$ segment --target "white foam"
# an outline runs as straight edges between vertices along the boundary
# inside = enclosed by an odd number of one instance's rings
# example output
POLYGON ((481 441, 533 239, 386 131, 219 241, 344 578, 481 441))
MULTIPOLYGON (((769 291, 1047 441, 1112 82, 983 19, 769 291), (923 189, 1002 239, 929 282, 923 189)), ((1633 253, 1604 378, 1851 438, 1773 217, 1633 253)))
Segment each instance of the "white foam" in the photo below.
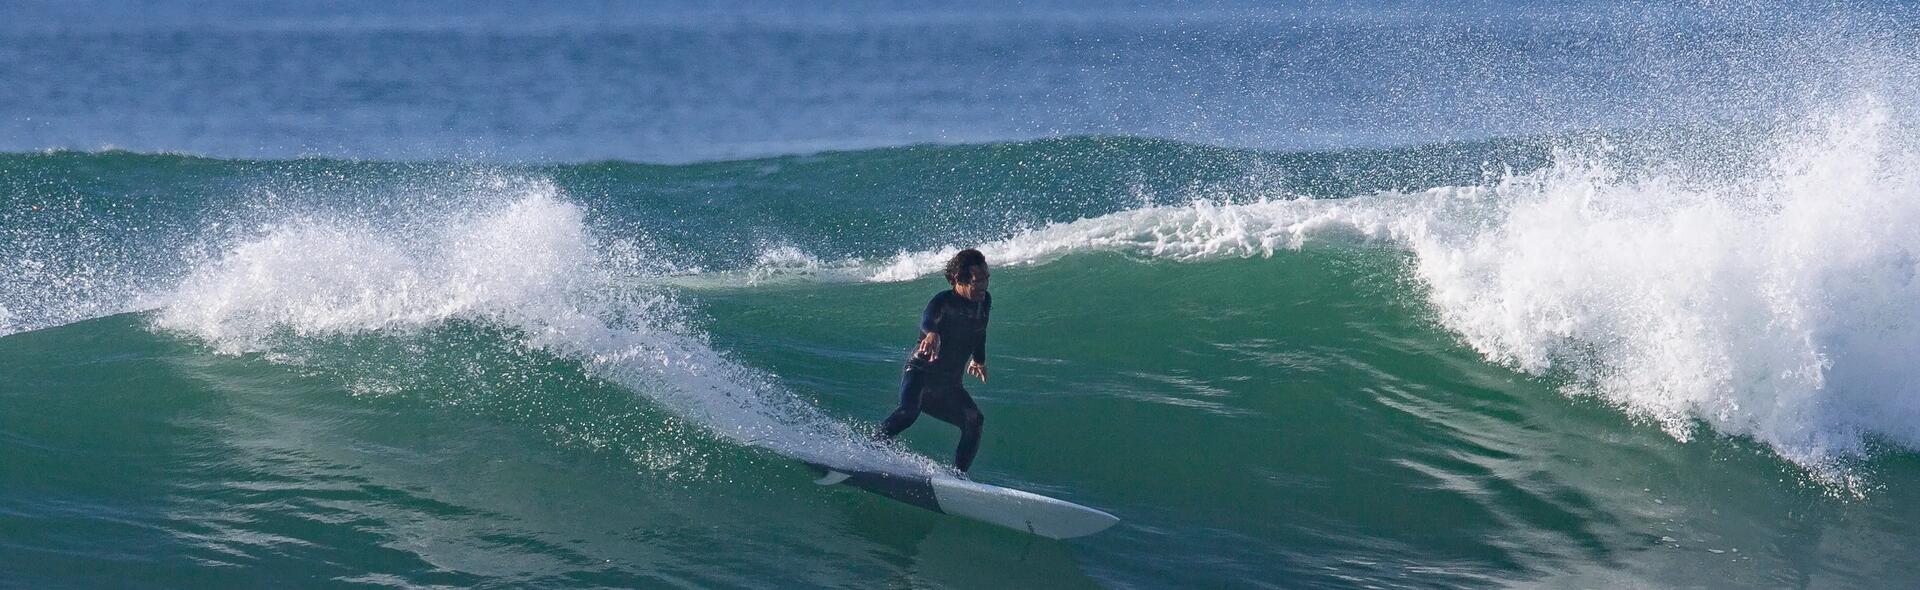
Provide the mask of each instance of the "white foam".
POLYGON ((527 345, 579 360, 593 374, 628 387, 721 436, 801 458, 910 469, 934 469, 924 458, 872 446, 853 428, 823 416, 765 374, 735 362, 710 347, 703 333, 687 326, 680 310, 667 297, 639 295, 617 276, 623 263, 605 253, 624 250, 599 241, 588 228, 583 209, 564 200, 552 184, 523 178, 499 183, 497 204, 428 219, 400 231, 347 219, 308 217, 270 225, 195 270, 175 289, 161 297, 155 326, 200 338, 225 353, 271 352, 282 339, 424 329, 457 319, 493 322, 523 333, 527 345))

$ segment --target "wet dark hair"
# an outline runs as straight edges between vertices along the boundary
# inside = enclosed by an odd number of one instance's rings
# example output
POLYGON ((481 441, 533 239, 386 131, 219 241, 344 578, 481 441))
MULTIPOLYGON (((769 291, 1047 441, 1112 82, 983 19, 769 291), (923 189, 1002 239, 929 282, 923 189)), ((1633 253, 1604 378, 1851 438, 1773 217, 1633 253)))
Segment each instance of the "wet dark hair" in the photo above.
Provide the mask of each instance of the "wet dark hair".
POLYGON ((974 277, 973 267, 985 265, 986 260, 983 254, 977 250, 969 248, 956 253, 945 265, 945 275, 950 284, 971 283, 974 277))

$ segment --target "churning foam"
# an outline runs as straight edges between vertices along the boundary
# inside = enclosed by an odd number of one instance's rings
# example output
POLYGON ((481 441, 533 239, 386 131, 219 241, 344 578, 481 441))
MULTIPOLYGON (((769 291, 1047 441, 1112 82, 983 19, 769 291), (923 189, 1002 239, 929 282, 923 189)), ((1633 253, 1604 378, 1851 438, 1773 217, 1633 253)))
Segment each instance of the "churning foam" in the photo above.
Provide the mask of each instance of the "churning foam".
POLYGON ((539 181, 504 179, 498 183, 499 202, 404 228, 381 227, 351 219, 306 217, 268 225, 195 270, 163 298, 154 322, 160 328, 192 335, 227 353, 272 351, 279 340, 430 328, 455 319, 487 321, 519 331, 527 345, 579 360, 591 373, 638 391, 723 437, 802 458, 911 469, 932 469, 930 461, 866 443, 851 427, 825 417, 764 374, 733 361, 710 347, 704 334, 688 326, 669 296, 639 294, 619 277, 623 264, 607 253, 628 250, 595 239, 581 208, 565 201, 553 185, 539 181))
MULTIPOLYGON (((1682 165, 1624 173, 1600 157, 1560 154, 1553 166, 1486 185, 1331 200, 1275 200, 1242 204, 1195 203, 1133 210, 1040 228, 980 247, 998 265, 1038 264, 1073 252, 1106 250, 1177 260, 1264 256, 1335 236, 1353 236, 1397 245, 1414 253, 1414 269, 1441 321, 1488 358, 1536 374, 1566 374, 1575 392, 1595 394, 1686 439, 1697 420, 1723 432, 1750 436, 1822 476, 1848 477, 1844 463, 1863 457, 1874 438, 1920 450, 1920 317, 1920 154, 1896 141, 1884 109, 1868 105, 1780 145, 1769 164, 1736 177, 1700 182, 1682 165)), ((864 268, 867 280, 906 280, 937 271, 952 248, 901 255, 864 268)))

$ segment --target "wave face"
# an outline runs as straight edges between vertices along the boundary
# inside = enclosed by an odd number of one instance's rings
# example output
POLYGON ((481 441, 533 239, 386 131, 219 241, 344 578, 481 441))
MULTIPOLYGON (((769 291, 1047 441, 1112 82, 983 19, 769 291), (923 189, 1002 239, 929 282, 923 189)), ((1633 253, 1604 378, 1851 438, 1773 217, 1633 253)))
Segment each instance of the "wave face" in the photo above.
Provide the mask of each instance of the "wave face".
POLYGON ((1899 109, 1865 96, 1835 114, 1735 132, 1689 128, 1332 152, 1255 152, 1118 136, 876 150, 674 166, 613 163, 537 166, 332 161, 234 161, 170 155, 59 152, 0 156, 11 186, 0 363, 9 376, 0 497, 27 540, 0 549, 28 584, 81 585, 122 577, 223 586, 300 576, 357 583, 752 586, 776 578, 829 587, 889 576, 966 585, 1746 585, 1899 583, 1916 573, 1872 557, 1920 543, 1905 527, 1920 489, 1920 415, 1905 354, 1920 348, 1915 302, 1916 152, 1899 109), (977 477, 1085 502, 1123 515, 1123 527, 1082 543, 1031 548, 1023 537, 915 511, 874 497, 815 488, 789 456, 938 472, 956 437, 938 421, 915 426, 898 446, 870 443, 864 433, 892 407, 899 363, 944 258, 977 245, 998 268, 991 384, 969 386, 991 419, 977 477))
MULTIPOLYGON (((1603 155, 1560 152, 1549 165, 1482 185, 1373 193, 1348 199, 1266 197, 1254 202, 1197 201, 1185 204, 1143 207, 1041 227, 983 244, 989 258, 1010 265, 1044 264, 1080 253, 1103 251, 1185 262, 1273 256, 1323 243, 1378 242, 1411 255, 1408 272, 1426 291, 1419 296, 1438 321, 1492 362, 1563 382, 1567 393, 1598 396, 1686 440, 1701 423, 1723 433, 1754 437, 1801 466, 1844 479, 1847 462, 1865 456, 1874 440, 1920 450, 1919 407, 1909 402, 1920 377, 1896 360, 1920 345, 1917 269, 1916 155, 1880 106, 1870 103, 1797 132, 1756 160, 1752 169, 1729 175, 1673 163, 1626 171, 1603 155)), ((904 253, 882 262, 828 265, 829 277, 890 281, 935 274, 954 248, 904 253)), ((772 267, 821 264, 784 250, 772 250, 747 277, 762 280, 772 267)))

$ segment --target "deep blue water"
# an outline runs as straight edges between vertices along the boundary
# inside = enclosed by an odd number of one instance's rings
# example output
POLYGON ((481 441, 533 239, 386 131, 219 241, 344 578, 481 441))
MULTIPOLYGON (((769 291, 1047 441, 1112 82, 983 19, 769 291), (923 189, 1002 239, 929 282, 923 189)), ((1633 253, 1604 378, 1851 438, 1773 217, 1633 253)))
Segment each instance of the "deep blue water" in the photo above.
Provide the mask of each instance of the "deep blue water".
POLYGON ((350 2, 281 7, 242 2, 30 2, 0 8, 0 151, 110 148, 237 157, 465 158, 550 161, 621 160, 678 162, 920 143, 979 142, 1091 133, 1151 136, 1220 145, 1284 149, 1380 146, 1754 116, 1805 102, 1843 76, 1822 59, 1850 59, 1901 23, 1898 5, 1805 8, 1479 2, 1449 5, 1312 3, 1294 6, 1240 3, 1158 6, 1129 3, 749 3, 720 6, 671 2, 492 3, 457 7, 428 2, 350 2))

